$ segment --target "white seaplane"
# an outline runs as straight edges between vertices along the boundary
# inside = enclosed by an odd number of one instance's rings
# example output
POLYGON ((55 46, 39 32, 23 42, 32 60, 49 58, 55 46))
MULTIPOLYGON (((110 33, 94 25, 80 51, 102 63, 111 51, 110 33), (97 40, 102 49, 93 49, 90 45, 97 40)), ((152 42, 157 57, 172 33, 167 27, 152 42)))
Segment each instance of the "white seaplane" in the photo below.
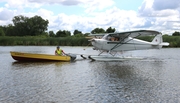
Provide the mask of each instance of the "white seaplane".
MULTIPOLYGON (((115 33, 101 34, 91 34, 90 36, 96 37, 89 40, 92 44, 94 47, 94 49, 99 51, 100 53, 96 56, 87 56, 92 60, 122 60, 133 59, 131 58, 123 58, 116 54, 119 52, 126 51, 138 50, 153 49, 161 49, 163 45, 164 46, 168 46, 170 44, 166 42, 163 42, 162 35, 163 34, 157 31, 149 30, 138 30, 136 31, 131 31, 115 33), (140 36, 155 36, 152 42, 145 41, 136 38, 140 36), (104 56, 103 53, 107 53, 109 55, 104 56), (96 38, 98 37, 103 37, 101 38, 96 38)), ((80 56, 83 57, 83 55, 80 56)))

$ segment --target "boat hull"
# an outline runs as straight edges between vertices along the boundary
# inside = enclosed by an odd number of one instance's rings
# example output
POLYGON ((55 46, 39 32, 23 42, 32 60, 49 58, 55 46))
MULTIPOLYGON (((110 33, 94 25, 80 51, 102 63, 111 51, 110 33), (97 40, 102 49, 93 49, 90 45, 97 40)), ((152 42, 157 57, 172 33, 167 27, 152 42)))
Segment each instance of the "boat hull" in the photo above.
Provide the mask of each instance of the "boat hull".
POLYGON ((11 53, 12 58, 18 61, 70 61, 71 59, 71 57, 69 56, 59 56, 55 55, 41 54, 26 53, 18 52, 12 52, 11 50, 10 54, 11 53))

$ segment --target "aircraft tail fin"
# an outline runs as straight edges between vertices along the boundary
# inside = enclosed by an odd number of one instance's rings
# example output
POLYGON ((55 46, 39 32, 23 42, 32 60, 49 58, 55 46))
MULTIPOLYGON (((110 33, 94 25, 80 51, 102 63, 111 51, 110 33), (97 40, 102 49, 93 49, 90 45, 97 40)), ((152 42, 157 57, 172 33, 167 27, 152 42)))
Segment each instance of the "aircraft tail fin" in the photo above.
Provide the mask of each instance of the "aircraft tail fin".
POLYGON ((168 46, 170 44, 166 42, 163 42, 162 35, 158 34, 160 35, 155 36, 155 37, 151 43, 153 46, 168 46))

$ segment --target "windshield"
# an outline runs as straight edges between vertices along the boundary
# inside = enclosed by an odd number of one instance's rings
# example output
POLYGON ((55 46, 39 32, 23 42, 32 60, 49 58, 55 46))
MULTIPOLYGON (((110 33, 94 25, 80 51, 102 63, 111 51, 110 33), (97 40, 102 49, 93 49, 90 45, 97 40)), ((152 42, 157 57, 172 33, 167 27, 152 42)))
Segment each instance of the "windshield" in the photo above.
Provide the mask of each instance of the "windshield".
POLYGON ((107 34, 105 35, 104 35, 102 39, 108 40, 108 34, 107 34))

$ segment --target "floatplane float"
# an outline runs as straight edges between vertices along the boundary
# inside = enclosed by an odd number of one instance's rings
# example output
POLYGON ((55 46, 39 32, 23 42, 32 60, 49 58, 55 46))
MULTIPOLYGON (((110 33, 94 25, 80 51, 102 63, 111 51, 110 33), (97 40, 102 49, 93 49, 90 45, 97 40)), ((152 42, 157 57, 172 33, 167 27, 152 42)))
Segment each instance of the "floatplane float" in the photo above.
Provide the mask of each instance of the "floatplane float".
MULTIPOLYGON (((117 61, 132 60, 143 59, 140 57, 124 57, 120 56, 119 52, 128 51, 138 50, 155 49, 160 49, 164 46, 168 46, 170 44, 166 42, 163 42, 162 35, 162 33, 157 31, 151 30, 137 30, 135 31, 131 31, 115 33, 99 34, 92 34, 89 36, 95 37, 89 40, 93 46, 95 51, 96 50, 99 51, 99 54, 95 56, 89 55, 88 58, 94 61, 96 60, 105 61, 117 61), (141 36, 155 36, 152 42, 150 42, 138 39, 137 38, 141 36), (101 55, 104 53, 106 53, 106 55, 101 55), (100 38, 101 37, 103 38, 100 38)), ((81 55, 82 58, 86 59, 85 55, 81 55)))

